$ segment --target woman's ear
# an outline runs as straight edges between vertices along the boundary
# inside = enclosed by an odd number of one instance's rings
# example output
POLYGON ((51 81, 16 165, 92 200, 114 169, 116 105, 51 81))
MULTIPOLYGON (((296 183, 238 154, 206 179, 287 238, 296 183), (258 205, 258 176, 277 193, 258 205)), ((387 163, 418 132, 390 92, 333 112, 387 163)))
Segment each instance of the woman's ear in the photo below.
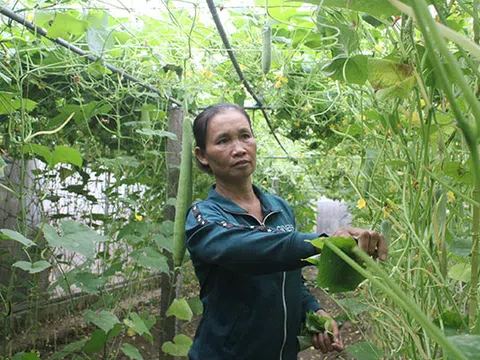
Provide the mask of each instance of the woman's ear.
POLYGON ((201 164, 205 166, 209 166, 208 160, 203 150, 197 146, 194 150, 195 154, 196 157, 201 164))

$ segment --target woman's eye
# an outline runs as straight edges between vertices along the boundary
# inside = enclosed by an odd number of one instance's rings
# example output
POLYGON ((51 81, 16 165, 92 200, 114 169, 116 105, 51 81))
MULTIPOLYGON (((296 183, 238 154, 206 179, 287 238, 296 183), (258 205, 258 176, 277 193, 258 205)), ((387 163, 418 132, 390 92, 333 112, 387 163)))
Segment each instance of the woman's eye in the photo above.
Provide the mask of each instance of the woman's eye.
POLYGON ((227 139, 223 138, 221 140, 220 138, 217 142, 217 144, 223 144, 227 142, 227 139))

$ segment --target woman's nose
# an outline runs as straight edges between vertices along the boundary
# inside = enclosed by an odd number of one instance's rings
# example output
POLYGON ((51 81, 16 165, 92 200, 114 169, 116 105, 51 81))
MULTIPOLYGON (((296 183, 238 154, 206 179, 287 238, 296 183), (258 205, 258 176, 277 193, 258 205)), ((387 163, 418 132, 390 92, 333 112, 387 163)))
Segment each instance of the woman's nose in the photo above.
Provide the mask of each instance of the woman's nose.
POLYGON ((239 141, 234 141, 233 144, 233 148, 232 152, 234 156, 243 155, 246 153, 246 150, 243 143, 239 141))

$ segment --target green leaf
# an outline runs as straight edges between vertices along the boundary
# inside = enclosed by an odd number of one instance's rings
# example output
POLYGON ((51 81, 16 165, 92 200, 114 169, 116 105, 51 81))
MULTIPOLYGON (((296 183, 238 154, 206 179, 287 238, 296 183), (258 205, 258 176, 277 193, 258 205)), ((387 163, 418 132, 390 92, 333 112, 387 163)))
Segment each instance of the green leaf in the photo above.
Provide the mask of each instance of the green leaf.
MULTIPOLYGON (((358 285, 364 278, 346 263, 331 250, 326 246, 323 247, 318 265, 318 271, 317 284, 321 287, 329 289, 329 292, 333 293, 349 291, 355 290, 358 285)), ((351 238, 335 237, 333 238, 323 238, 315 239, 312 244, 319 247, 315 244, 324 245, 320 242, 331 242, 352 258, 354 257, 351 250, 356 246, 356 242, 351 238)))
POLYGON ((86 310, 84 313, 84 317, 85 321, 92 323, 97 326, 105 332, 108 333, 116 324, 120 323, 116 315, 109 311, 102 310, 98 312, 95 312, 91 310, 86 310))
POLYGON ((25 144, 23 149, 24 153, 26 153, 33 152, 34 154, 39 156, 44 159, 44 161, 48 164, 52 163, 51 162, 51 157, 52 155, 49 148, 47 146, 36 144, 28 143, 30 144, 25 144))
POLYGON ((182 299, 174 299, 172 303, 168 309, 166 313, 166 316, 174 316, 181 320, 185 320, 189 321, 193 318, 193 314, 192 310, 187 302, 184 298, 180 298, 182 299))
POLYGON ((355 359, 360 360, 379 360, 383 358, 383 354, 381 350, 374 344, 365 340, 364 342, 359 342, 352 345, 348 345, 345 350, 352 355, 355 359))
POLYGON ((121 323, 117 323, 119 324, 115 324, 113 328, 107 333, 107 341, 109 341, 118 335, 122 331, 122 327, 121 323))
POLYGON ((15 231, 8 229, 0 229, 0 232, 8 238, 8 239, 13 240, 19 242, 25 246, 25 247, 36 246, 36 245, 33 241, 28 239, 21 234, 15 231))
POLYGON ((100 329, 96 329, 98 330, 95 330, 82 348, 81 350, 87 354, 91 354, 99 351, 103 349, 105 344, 107 340, 107 337, 106 332, 100 329))
POLYGON ((452 241, 448 246, 450 252, 455 255, 463 257, 466 257, 470 255, 472 250, 472 239, 470 238, 457 238, 452 241))
POLYGON ((176 134, 167 131, 159 130, 155 130, 144 128, 142 129, 137 129, 136 132, 143 135, 152 136, 167 137, 170 139, 175 141, 178 140, 176 134))
POLYGON ((173 343, 169 341, 164 343, 162 346, 162 351, 167 354, 174 356, 187 356, 191 346, 194 342, 188 336, 181 334, 174 336, 173 343))
POLYGON ((362 313, 366 311, 369 311, 373 309, 372 307, 355 298, 349 297, 345 297, 347 298, 337 300, 337 302, 347 310, 349 314, 355 316, 362 313))
POLYGON ((467 283, 471 281, 471 265, 467 263, 459 263, 454 265, 450 268, 448 272, 448 276, 453 279, 459 281, 467 282, 467 283))
POLYGON ((66 346, 61 351, 54 354, 50 357, 50 360, 64 359, 64 358, 81 349, 83 346, 87 341, 87 339, 84 339, 79 341, 71 343, 66 346))
POLYGON ((22 352, 15 354, 12 358, 12 360, 40 360, 40 359, 36 353, 29 353, 22 352))
POLYGON ((15 262, 12 266, 17 267, 32 274, 38 273, 52 266, 51 265, 51 264, 46 261, 42 260, 41 261, 37 261, 33 263, 25 261, 19 261, 15 262))
MULTIPOLYGON (((455 336, 448 337, 448 339, 458 346, 458 347, 465 355, 468 359, 478 359, 480 352, 480 335, 459 335, 455 336)), ((449 359, 453 359, 451 356, 449 359)))
POLYGON ((148 248, 143 249, 141 253, 136 256, 132 256, 137 260, 138 264, 144 267, 149 268, 160 270, 162 272, 168 273, 170 271, 167 259, 164 255, 154 249, 150 247, 146 247, 148 248))
POLYGON ((7 165, 6 163, 0 155, 0 179, 5 177, 4 170, 5 166, 7 165))
POLYGON ((367 56, 363 55, 359 55, 348 58, 345 63, 345 79, 347 83, 351 83, 359 85, 363 85, 367 81, 368 75, 367 56))
POLYGON ((322 316, 317 314, 311 310, 306 314, 306 318, 305 325, 307 330, 312 333, 322 333, 327 330, 327 331, 331 331, 331 320, 330 318, 326 316, 322 316))
POLYGON ((132 345, 127 343, 123 343, 121 347, 121 351, 127 356, 131 359, 138 360, 143 360, 143 358, 140 352, 137 348, 132 345))
POLYGON ((145 336, 153 345, 153 337, 148 328, 142 319, 137 313, 131 312, 129 315, 131 319, 124 319, 124 323, 130 328, 140 335, 145 335, 145 336))
POLYGON ((17 110, 23 109, 27 111, 31 111, 36 107, 37 103, 34 101, 24 98, 22 99, 19 94, 8 92, 0 92, 0 115, 4 115, 9 114, 17 110))
POLYGON ((63 163, 67 164, 69 163, 81 167, 83 162, 82 156, 78 150, 69 147, 63 146, 56 146, 52 155, 50 164, 52 167, 59 163, 63 163))
POLYGON ((399 84, 412 76, 412 69, 409 65, 398 63, 391 60, 376 58, 369 58, 367 62, 368 68, 368 80, 374 89, 377 90, 388 88, 399 84))
POLYGON ((72 11, 71 14, 67 13, 56 12, 47 23, 43 25, 47 32, 47 37, 54 39, 61 38, 67 40, 77 37, 84 34, 87 29, 88 23, 85 21, 77 19, 77 17, 71 15, 77 15, 72 11))
POLYGON ((201 298, 195 297, 194 297, 187 300, 188 304, 190 307, 194 315, 199 315, 203 313, 203 304, 200 299, 201 298))
POLYGON ((173 240, 171 236, 169 237, 165 237, 164 235, 160 234, 156 234, 153 238, 159 249, 163 249, 168 251, 169 253, 173 253, 173 240))
POLYGON ((106 281, 98 276, 89 272, 81 272, 76 275, 75 280, 76 278, 75 284, 79 286, 81 290, 87 293, 94 294, 98 294, 98 289, 104 285, 106 281))
POLYGON ((383 100, 395 98, 404 98, 408 96, 412 91, 416 83, 416 78, 413 76, 397 84, 387 88, 379 90, 376 94, 378 99, 382 101, 383 100))
POLYGON ((383 0, 324 0, 320 2, 319 0, 302 0, 302 2, 317 5, 320 3, 325 7, 330 7, 346 9, 367 13, 377 17, 386 17, 398 14, 401 12, 387 1, 383 0))
POLYGON ((93 260, 95 253, 95 244, 98 242, 102 242, 107 239, 85 225, 69 220, 61 222, 60 227, 64 236, 59 236, 56 229, 46 223, 43 228, 44 234, 47 241, 51 246, 58 247, 85 255, 88 259, 93 260))

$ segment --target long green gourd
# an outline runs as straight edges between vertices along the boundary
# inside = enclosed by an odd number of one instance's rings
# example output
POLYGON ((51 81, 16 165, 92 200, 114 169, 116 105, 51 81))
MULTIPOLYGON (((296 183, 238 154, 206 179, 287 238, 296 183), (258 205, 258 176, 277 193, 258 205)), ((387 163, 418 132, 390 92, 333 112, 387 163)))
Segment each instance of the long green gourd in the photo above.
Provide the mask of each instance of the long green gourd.
POLYGON ((271 64, 272 38, 271 40, 272 32, 270 25, 266 25, 261 28, 262 42, 262 70, 265 75, 269 72, 271 64))
POLYGON ((182 145, 181 162, 178 186, 174 225, 173 242, 173 254, 175 267, 181 266, 186 251, 185 234, 186 216, 189 208, 192 202, 192 124, 188 117, 185 117, 183 121, 182 136, 182 145))

